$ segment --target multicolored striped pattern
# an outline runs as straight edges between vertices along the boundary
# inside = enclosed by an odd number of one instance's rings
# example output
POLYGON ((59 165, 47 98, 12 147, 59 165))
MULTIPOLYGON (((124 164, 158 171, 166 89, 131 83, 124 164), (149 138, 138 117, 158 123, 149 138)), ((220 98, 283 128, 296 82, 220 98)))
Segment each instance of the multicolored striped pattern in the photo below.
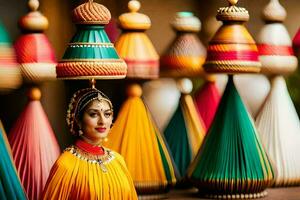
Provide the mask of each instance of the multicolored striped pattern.
POLYGON ((163 76, 178 77, 187 77, 203 75, 204 72, 202 66, 205 60, 206 52, 205 48, 199 39, 196 33, 190 33, 181 32, 177 33, 176 37, 167 50, 160 58, 161 70, 160 74, 163 76))
POLYGON ((105 79, 124 78, 126 75, 126 63, 121 59, 119 57, 112 43, 110 43, 109 39, 106 33, 105 34, 104 26, 96 25, 77 25, 78 30, 69 43, 64 55, 62 59, 56 67, 57 78, 70 79, 86 79, 90 78, 105 79))
POLYGON ((207 58, 204 67, 207 72, 226 73, 243 73, 260 72, 260 63, 258 59, 258 50, 256 45, 252 37, 247 30, 242 24, 223 24, 219 29, 213 38, 210 42, 207 51, 207 58))
POLYGON ((295 71, 297 68, 298 63, 293 51, 292 46, 291 40, 287 30, 282 23, 278 22, 269 23, 265 24, 259 34, 258 40, 259 58, 262 64, 262 69, 261 73, 274 75, 289 74, 295 71))
POLYGON ((29 34, 24 34, 20 36, 17 40, 14 45, 15 47, 18 60, 22 67, 23 76, 30 81, 39 81, 55 79, 56 75, 55 67, 57 63, 56 60, 54 50, 45 34, 41 33, 31 33, 29 34))

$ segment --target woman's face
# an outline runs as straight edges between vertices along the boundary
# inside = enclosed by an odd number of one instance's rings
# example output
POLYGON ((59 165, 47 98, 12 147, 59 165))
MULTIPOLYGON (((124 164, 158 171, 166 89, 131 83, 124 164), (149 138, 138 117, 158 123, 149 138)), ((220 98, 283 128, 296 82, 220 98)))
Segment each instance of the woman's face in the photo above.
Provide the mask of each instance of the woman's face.
POLYGON ((81 122, 80 123, 81 129, 83 132, 83 137, 96 144, 99 144, 105 138, 106 138, 110 130, 111 124, 112 124, 113 112, 109 104, 109 103, 104 100, 100 101, 99 100, 95 100, 90 103, 87 106, 84 111, 81 122))

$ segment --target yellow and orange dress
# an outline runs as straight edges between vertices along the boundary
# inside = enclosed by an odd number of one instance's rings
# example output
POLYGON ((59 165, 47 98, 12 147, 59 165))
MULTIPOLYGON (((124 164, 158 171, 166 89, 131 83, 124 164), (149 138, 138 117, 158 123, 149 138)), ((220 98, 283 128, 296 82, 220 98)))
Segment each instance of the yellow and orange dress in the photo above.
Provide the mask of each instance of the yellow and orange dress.
POLYGON ((137 195, 134 186, 133 182, 128 171, 124 160, 120 154, 105 148, 91 145, 79 139, 75 144, 65 150, 63 154, 58 159, 52 168, 46 185, 43 194, 43 199, 80 199, 84 200, 91 199, 107 200, 112 199, 125 200, 133 200, 137 199, 137 195))

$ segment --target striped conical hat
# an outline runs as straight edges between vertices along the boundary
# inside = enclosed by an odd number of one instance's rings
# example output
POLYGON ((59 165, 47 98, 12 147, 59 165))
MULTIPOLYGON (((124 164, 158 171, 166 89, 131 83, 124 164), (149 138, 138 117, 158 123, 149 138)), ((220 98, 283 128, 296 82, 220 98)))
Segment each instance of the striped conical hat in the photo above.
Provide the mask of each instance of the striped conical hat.
POLYGON ((139 1, 135 0, 130 0, 128 6, 130 12, 122 14, 119 18, 120 27, 123 31, 118 39, 115 44, 117 52, 119 53, 120 57, 124 59, 127 64, 128 69, 127 74, 127 78, 157 78, 159 74, 159 57, 152 43, 146 34, 145 31, 150 28, 151 22, 148 16, 144 14, 139 13, 140 5, 139 1))
POLYGON ((104 29, 104 25, 108 23, 111 18, 110 11, 102 5, 94 2, 91 0, 90 1, 80 5, 73 10, 73 20, 77 26, 77 31, 69 43, 67 48, 63 57, 59 62, 56 68, 57 76, 58 78, 67 79, 87 79, 91 78, 102 79, 112 79, 125 78, 127 69, 126 64, 122 59, 120 59, 113 45, 110 41, 104 29))
POLYGON ((206 54, 206 50, 202 43, 196 34, 200 31, 201 25, 201 21, 190 12, 178 12, 176 15, 174 20, 171 24, 173 28, 176 32, 176 37, 169 46, 166 51, 161 57, 160 61, 161 65, 161 76, 178 77, 189 77, 194 76, 203 75, 203 70, 202 66, 205 60, 206 54))
POLYGON ((223 22, 223 24, 218 30, 210 42, 207 51, 207 58, 204 67, 207 72, 226 73, 250 73, 259 72, 261 64, 258 59, 258 51, 255 42, 243 24, 245 22, 249 20, 249 16, 248 11, 244 8, 239 7, 235 6, 238 1, 232 0, 229 6, 220 8, 217 14, 217 19, 223 22))
POLYGON ((39 81, 55 79, 56 77, 55 67, 57 63, 56 60, 54 50, 47 37, 43 32, 47 29, 48 25, 48 19, 44 16, 37 10, 39 6, 39 2, 36 0, 29 0, 28 4, 30 12, 24 16, 20 19, 19 24, 23 33, 17 40, 15 43, 15 47, 18 61, 20 63, 24 78, 28 81, 32 81, 36 82, 39 81))
POLYGON ((263 18, 266 23, 261 30, 258 36, 258 40, 259 58, 262 64, 261 73, 268 74, 285 74, 290 73, 296 70, 298 64, 297 59, 294 55, 292 47, 292 43, 288 32, 285 27, 282 23, 286 17, 286 12, 284 8, 280 5, 278 0, 271 0, 269 4, 268 4, 263 11, 263 18))

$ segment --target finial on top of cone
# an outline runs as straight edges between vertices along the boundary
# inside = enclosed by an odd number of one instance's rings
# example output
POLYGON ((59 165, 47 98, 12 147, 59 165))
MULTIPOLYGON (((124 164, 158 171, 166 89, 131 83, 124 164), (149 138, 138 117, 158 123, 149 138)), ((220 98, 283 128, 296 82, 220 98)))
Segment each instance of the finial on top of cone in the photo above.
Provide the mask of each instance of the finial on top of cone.
POLYGON ((179 79, 177 82, 177 86, 179 91, 184 94, 188 94, 191 93, 192 89, 193 89, 193 85, 191 80, 187 78, 181 78, 183 79, 179 79))
POLYGON ((263 13, 262 15, 264 20, 267 22, 283 22, 286 18, 287 14, 285 9, 284 8, 280 3, 279 0, 271 0, 265 8, 264 7, 263 13))
POLYGON ((218 9, 216 18, 220 21, 240 21, 245 22, 249 20, 249 14, 247 10, 244 8, 235 6, 237 5, 238 0, 226 0, 229 2, 229 6, 225 7, 222 7, 218 9))
POLYGON ((40 100, 41 96, 41 92, 39 88, 35 87, 31 88, 30 89, 27 94, 27 95, 29 99, 34 101, 36 100, 40 100))
POLYGON ((141 6, 140 2, 136 0, 131 0, 128 2, 128 6, 129 12, 127 13, 125 13, 119 16, 119 22, 122 29, 139 30, 146 30, 150 28, 151 26, 151 22, 150 18, 146 15, 138 12, 141 6))
POLYGON ((48 20, 42 13, 38 11, 39 5, 39 1, 37 0, 29 0, 28 3, 28 7, 30 11, 29 13, 24 16, 20 19, 19 24, 20 28, 24 31, 35 32, 42 32, 46 30, 48 28, 49 24, 48 20))
POLYGON ((188 32, 199 32, 201 28, 201 23, 199 19, 191 12, 177 12, 173 21, 171 24, 173 28, 177 31, 188 32))
POLYGON ((94 0, 89 0, 89 1, 82 4, 78 6, 73 10, 72 15, 72 16, 74 23, 79 24, 96 24, 103 25, 108 24, 111 18, 111 14, 109 10, 104 6, 101 4, 99 4, 92 1, 94 0))
POLYGON ((127 95, 130 97, 141 97, 142 95, 142 89, 140 85, 138 84, 131 84, 133 85, 129 85, 127 89, 127 95))

